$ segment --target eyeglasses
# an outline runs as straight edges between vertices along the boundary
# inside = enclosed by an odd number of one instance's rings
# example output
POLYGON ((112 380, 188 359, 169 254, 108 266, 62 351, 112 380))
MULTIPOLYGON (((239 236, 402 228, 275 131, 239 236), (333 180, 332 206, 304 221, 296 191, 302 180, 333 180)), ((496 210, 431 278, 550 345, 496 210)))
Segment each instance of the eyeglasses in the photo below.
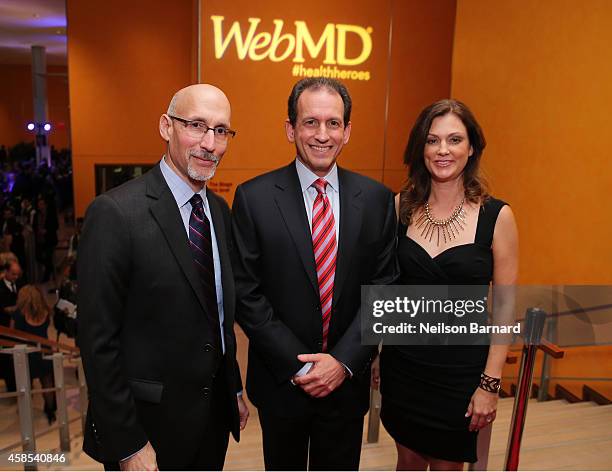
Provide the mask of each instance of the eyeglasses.
POLYGON ((233 137, 236 135, 236 131, 230 129, 222 126, 210 127, 204 122, 196 120, 187 120, 179 117, 167 115, 172 119, 183 123, 188 134, 193 138, 202 139, 208 131, 212 130, 215 140, 220 143, 224 143, 228 141, 229 137, 233 137))

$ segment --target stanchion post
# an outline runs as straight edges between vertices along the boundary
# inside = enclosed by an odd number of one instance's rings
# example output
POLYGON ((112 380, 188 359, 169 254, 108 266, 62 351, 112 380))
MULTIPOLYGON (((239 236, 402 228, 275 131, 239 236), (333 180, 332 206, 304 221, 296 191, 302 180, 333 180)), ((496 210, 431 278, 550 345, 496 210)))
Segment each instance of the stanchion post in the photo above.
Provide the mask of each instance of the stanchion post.
POLYGON ((60 449, 66 452, 70 452, 70 438, 68 417, 66 391, 65 380, 64 375, 63 354, 58 352, 49 357, 51 357, 53 364, 55 388, 57 389, 55 393, 56 397, 59 428, 60 449))
POLYGON ((79 386, 79 399, 81 414, 81 423, 83 435, 85 433, 86 427, 86 417, 88 405, 88 395, 87 388, 83 366, 82 359, 80 356, 77 360, 77 367, 79 386))
MULTIPOLYGON (((15 374, 16 386, 18 394, 18 407, 21 435, 23 443, 22 449, 24 453, 30 453, 34 454, 36 451, 36 444, 33 417, 31 387, 31 382, 29 370, 28 353, 36 350, 24 345, 17 345, 7 351, 12 351, 13 357, 15 374)), ((24 470, 37 470, 36 463, 24 463, 24 470)))
POLYGON ((369 411, 368 420, 367 443, 377 443, 379 439, 380 419, 380 415, 381 397, 379 389, 370 388, 370 407, 369 411))
MULTIPOLYGON (((539 386, 538 399, 540 402, 548 400, 548 394, 550 386, 550 374, 553 358, 543 351, 542 367, 539 386)), ((546 324, 546 339, 551 342, 557 343, 557 328, 558 316, 551 316, 546 324)), ((563 286, 553 286, 551 307, 552 313, 558 313, 559 297, 559 288, 562 292, 563 286)))
POLYGON ((518 469, 520 447, 525 423, 528 401, 532 383, 536 353, 541 340, 546 313, 542 310, 538 308, 529 308, 526 313, 524 335, 524 344, 522 353, 520 369, 511 422, 504 470, 515 471, 518 469))

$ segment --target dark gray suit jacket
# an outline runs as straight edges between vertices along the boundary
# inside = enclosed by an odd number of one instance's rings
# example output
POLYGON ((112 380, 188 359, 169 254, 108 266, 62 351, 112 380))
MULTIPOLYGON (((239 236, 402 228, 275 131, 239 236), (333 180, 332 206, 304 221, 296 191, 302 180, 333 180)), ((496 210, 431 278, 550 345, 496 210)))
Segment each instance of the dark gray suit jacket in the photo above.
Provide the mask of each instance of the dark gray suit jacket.
POLYGON ((233 329, 235 305, 234 283, 230 258, 230 212, 226 203, 208 189, 207 194, 220 253, 224 299, 224 333, 226 352, 224 357, 214 334, 220 325, 207 314, 204 293, 193 260, 187 237, 178 207, 158 165, 142 177, 122 185, 95 199, 87 211, 78 254, 78 312, 79 328, 78 339, 82 354, 90 400, 83 450, 101 462, 116 462, 139 450, 149 439, 156 451, 158 462, 184 469, 197 453, 203 432, 209 425, 213 379, 223 361, 227 375, 225 390, 231 423, 228 427, 238 439, 239 419, 235 394, 242 388, 235 358, 236 345, 233 329))
POLYGON ((347 417, 357 417, 366 414, 369 402, 369 365, 374 353, 373 347, 361 345, 359 310, 361 285, 390 283, 397 277, 398 269, 395 255, 396 217, 392 193, 381 184, 367 177, 339 168, 340 204, 339 237, 331 319, 328 337, 329 353, 347 366, 355 374, 329 396, 319 400, 312 399, 299 388, 291 385, 289 379, 304 365, 295 357, 299 354, 320 352, 322 344, 322 319, 312 240, 297 171, 293 162, 287 166, 250 180, 237 188, 232 213, 236 261, 234 269, 238 297, 236 318, 249 338, 249 358, 247 378, 247 393, 254 404, 278 416, 295 417, 308 414, 316 406, 347 417))

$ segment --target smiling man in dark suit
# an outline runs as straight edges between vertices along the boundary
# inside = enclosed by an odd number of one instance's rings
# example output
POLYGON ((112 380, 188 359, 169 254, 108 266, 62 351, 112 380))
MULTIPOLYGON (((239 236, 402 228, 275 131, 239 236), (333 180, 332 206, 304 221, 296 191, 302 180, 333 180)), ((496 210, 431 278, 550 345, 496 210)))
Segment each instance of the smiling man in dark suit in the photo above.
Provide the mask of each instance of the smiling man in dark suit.
POLYGON ((227 203, 206 188, 234 133, 230 128, 230 104, 222 91, 212 85, 198 84, 183 89, 175 94, 166 113, 161 116, 159 126, 161 136, 167 143, 167 152, 158 165, 145 175, 96 198, 87 211, 78 254, 79 308, 79 337, 90 400, 83 450, 110 469, 135 470, 186 469, 218 470, 223 467, 230 430, 236 439, 249 414, 241 397, 241 384, 235 356, 236 346, 233 328, 235 296, 231 264, 230 217, 227 203))
POLYGON ((345 86, 333 79, 303 79, 294 86, 288 101, 287 137, 296 147, 296 159, 287 166, 248 181, 237 188, 233 208, 233 225, 236 254, 235 275, 238 298, 237 318, 250 340, 247 385, 249 397, 257 407, 262 428, 265 465, 268 470, 341 469, 357 470, 359 466, 363 421, 369 402, 369 364, 374 353, 373 347, 361 345, 359 310, 361 284, 387 284, 395 279, 397 270, 394 254, 396 220, 392 193, 378 182, 338 167, 335 161, 351 135, 351 99, 345 86))

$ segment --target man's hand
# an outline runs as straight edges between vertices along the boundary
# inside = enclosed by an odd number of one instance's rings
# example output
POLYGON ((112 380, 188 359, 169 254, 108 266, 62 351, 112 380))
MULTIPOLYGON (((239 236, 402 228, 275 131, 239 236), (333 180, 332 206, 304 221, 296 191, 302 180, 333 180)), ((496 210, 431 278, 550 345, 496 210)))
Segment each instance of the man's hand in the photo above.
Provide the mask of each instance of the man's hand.
POLYGON ((342 364, 336 360, 332 355, 321 353, 316 354, 301 354, 297 356, 300 361, 305 363, 310 362, 314 364, 307 374, 293 379, 295 384, 299 386, 307 393, 313 397, 317 398, 321 398, 328 395, 340 386, 346 377, 345 370, 342 364))
POLYGON ((146 442, 148 443, 138 452, 129 458, 119 462, 120 470, 125 471, 155 471, 159 470, 157 466, 156 458, 156 454, 150 442, 146 442))
POLYGON ((244 429, 247 423, 249 416, 249 411, 247 406, 244 400, 243 399, 242 395, 237 395, 237 400, 240 422, 240 430, 244 429))

